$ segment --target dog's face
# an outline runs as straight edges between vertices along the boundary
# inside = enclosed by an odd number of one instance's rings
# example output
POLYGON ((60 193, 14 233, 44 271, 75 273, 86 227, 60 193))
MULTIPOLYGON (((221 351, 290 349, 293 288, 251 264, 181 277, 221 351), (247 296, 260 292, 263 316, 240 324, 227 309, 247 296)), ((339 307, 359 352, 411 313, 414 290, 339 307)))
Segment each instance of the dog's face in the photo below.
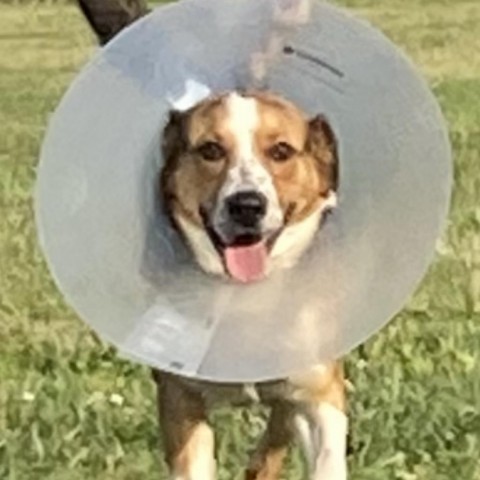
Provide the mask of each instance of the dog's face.
POLYGON ((165 164, 161 174, 161 190, 168 213, 187 241, 201 267, 209 272, 228 275, 237 280, 247 282, 262 278, 275 268, 292 265, 308 246, 318 226, 323 210, 334 205, 337 182, 337 149, 335 137, 327 121, 320 116, 310 120, 292 104, 271 94, 261 93, 242 94, 234 92, 205 100, 187 112, 173 112, 163 134, 163 152, 165 164))

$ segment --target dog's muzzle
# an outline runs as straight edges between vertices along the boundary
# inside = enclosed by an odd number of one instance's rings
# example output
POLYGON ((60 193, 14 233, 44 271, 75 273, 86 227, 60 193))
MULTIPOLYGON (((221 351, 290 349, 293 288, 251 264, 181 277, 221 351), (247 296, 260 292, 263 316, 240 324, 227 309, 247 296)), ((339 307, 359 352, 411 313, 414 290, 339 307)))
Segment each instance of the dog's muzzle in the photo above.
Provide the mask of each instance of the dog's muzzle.
POLYGON ((231 195, 225 199, 225 207, 228 218, 228 224, 230 225, 232 240, 236 241, 245 236, 261 236, 261 224, 267 212, 267 199, 262 193, 254 191, 242 191, 231 195))
POLYGON ((233 193, 224 198, 218 211, 219 215, 215 217, 215 209, 209 213, 207 208, 202 208, 200 212, 206 229, 214 246, 222 258, 226 272, 233 278, 241 282, 246 283, 263 278, 266 274, 268 255, 273 237, 272 233, 279 229, 270 231, 265 225, 268 215, 269 204, 268 199, 263 193, 253 190, 241 190, 233 193))

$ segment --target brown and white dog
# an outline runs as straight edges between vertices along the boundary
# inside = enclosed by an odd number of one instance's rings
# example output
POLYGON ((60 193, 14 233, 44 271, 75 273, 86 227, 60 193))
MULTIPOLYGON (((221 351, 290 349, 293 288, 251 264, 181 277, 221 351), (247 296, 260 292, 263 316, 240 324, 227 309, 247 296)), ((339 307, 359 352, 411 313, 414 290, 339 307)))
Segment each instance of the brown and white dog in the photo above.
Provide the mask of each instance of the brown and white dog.
POLYGON ((198 262, 205 271, 221 275, 226 274, 241 282, 249 282, 265 277, 272 269, 292 266, 310 243, 317 229, 323 212, 334 205, 337 180, 337 149, 334 134, 325 119, 319 116, 308 122, 300 111, 292 104, 272 94, 262 93, 241 94, 234 92, 205 100, 184 114, 173 113, 165 129, 163 141, 163 153, 166 164, 161 177, 161 190, 170 215, 193 251, 198 262))
MULTIPOLYGON (((327 121, 322 116, 309 120, 293 105, 275 96, 264 93, 243 94, 232 92, 203 102, 185 113, 172 113, 163 135, 163 151, 166 164, 161 174, 161 191, 170 216, 190 247, 201 267, 209 273, 229 276, 241 282, 251 282, 266 276, 274 269, 291 267, 306 249, 319 225, 323 212, 335 204, 337 183, 337 147, 335 137, 327 121)), ((313 366, 309 371, 290 378, 250 385, 210 383, 188 379, 158 371, 153 372, 158 388, 158 402, 167 460, 174 480, 211 480, 215 478, 214 435, 207 422, 207 409, 222 399, 233 404, 260 401, 272 408, 265 433, 251 459, 246 475, 247 480, 275 480, 280 478, 283 459, 291 442, 298 437, 306 455, 312 480, 346 480, 346 457, 347 417, 344 379, 341 363, 313 366)), ((147 12, 144 0, 77 0, 101 44, 105 43, 124 27, 147 12)))
MULTIPOLYGON (((273 94, 262 92, 232 92, 206 99, 188 111, 172 113, 163 133, 163 152, 165 165, 161 173, 161 193, 169 215, 191 249, 200 267, 211 274, 228 276, 239 282, 252 282, 262 279, 275 269, 292 267, 310 244, 325 211, 335 205, 338 167, 337 144, 333 131, 324 117, 318 116, 310 120, 293 104, 273 94)), ((233 404, 256 400, 272 407, 265 434, 251 460, 246 479, 271 480, 280 478, 283 457, 295 436, 300 439, 311 470, 311 478, 317 480, 344 480, 346 476, 346 446, 347 426, 343 372, 339 363, 318 365, 306 372, 287 379, 250 385, 208 383, 161 372, 155 372, 167 460, 175 480, 209 480, 215 477, 213 433, 207 422, 207 409, 221 399, 233 404)))

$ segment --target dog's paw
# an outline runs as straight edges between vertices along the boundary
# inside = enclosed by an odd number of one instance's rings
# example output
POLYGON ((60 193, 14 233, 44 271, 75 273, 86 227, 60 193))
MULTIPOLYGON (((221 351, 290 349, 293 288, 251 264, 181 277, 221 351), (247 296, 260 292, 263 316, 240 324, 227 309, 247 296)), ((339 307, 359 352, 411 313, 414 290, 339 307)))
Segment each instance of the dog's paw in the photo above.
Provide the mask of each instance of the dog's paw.
POLYGON ((316 462, 315 471, 312 480, 347 480, 347 470, 346 459, 343 457, 335 455, 328 451, 323 451, 319 456, 316 462))

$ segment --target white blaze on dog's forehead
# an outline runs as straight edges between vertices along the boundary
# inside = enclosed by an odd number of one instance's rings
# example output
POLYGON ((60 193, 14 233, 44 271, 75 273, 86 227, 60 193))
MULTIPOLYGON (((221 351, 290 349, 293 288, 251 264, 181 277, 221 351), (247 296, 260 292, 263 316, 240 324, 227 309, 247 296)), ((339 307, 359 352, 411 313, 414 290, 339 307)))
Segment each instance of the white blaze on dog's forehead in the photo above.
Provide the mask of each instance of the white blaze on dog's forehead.
MULTIPOLYGON (((258 106, 258 101, 254 98, 241 96, 237 93, 231 93, 225 98, 226 112, 225 126, 233 138, 234 143, 233 160, 232 165, 228 172, 223 186, 219 194, 219 207, 225 198, 239 191, 253 190, 262 193, 268 200, 267 213, 263 221, 264 226, 266 230, 272 230, 278 228, 282 221, 283 215, 280 205, 278 195, 269 172, 263 165, 255 150, 255 137, 261 124, 258 106)), ((217 212, 217 220, 221 224, 221 206, 217 212)))
POLYGON ((235 142, 239 161, 245 165, 248 161, 252 161, 254 156, 254 134, 260 123, 259 114, 256 99, 243 97, 237 93, 233 93, 228 96, 226 101, 227 111, 227 127, 233 136, 235 142))

